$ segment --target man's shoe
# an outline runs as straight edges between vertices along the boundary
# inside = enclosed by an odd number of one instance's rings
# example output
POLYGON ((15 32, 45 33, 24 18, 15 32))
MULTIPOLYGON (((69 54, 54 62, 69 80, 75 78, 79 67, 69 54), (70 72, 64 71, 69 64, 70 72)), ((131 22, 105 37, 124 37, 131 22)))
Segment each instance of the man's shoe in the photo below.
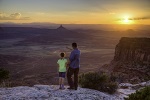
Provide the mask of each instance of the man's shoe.
POLYGON ((76 90, 77 90, 77 88, 73 88, 76 90))
POLYGON ((70 88, 66 88, 69 89, 75 89, 72 87, 68 87, 70 88))

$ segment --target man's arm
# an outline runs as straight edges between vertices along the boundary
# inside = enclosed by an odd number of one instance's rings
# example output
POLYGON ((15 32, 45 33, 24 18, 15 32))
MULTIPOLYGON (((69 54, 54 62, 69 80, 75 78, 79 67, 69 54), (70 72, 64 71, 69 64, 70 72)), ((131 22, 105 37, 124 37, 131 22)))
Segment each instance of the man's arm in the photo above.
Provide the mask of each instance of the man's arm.
POLYGON ((71 52, 69 59, 70 63, 71 62, 73 61, 75 56, 74 52, 71 52))

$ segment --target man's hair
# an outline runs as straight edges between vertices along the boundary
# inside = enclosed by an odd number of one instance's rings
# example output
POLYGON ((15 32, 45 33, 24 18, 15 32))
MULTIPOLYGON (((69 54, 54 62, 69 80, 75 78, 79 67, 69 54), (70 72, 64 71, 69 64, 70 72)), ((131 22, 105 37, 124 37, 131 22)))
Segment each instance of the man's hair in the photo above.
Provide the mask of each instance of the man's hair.
POLYGON ((65 53, 63 52, 59 54, 61 55, 59 56, 64 57, 65 55, 65 53))
POLYGON ((77 43, 72 43, 72 47, 76 47, 75 48, 77 47, 77 43))

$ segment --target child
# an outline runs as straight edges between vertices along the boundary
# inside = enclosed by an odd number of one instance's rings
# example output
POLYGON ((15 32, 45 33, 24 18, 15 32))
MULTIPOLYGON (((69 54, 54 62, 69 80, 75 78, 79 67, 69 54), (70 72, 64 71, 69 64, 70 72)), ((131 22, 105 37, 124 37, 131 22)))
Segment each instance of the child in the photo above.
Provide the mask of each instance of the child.
POLYGON ((59 66, 59 85, 60 85, 59 89, 65 89, 64 86, 64 81, 66 74, 67 60, 66 58, 65 60, 65 53, 61 53, 60 55, 61 57, 57 62, 59 66))

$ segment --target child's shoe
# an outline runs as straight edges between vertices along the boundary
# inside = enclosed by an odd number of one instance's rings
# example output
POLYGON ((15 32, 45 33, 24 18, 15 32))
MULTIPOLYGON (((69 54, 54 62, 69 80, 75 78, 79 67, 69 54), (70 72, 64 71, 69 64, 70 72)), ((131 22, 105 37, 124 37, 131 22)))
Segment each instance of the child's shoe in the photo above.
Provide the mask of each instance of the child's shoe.
POLYGON ((59 88, 60 89, 62 89, 61 84, 59 88))
POLYGON ((62 83, 61 89, 65 89, 64 85, 62 83))

